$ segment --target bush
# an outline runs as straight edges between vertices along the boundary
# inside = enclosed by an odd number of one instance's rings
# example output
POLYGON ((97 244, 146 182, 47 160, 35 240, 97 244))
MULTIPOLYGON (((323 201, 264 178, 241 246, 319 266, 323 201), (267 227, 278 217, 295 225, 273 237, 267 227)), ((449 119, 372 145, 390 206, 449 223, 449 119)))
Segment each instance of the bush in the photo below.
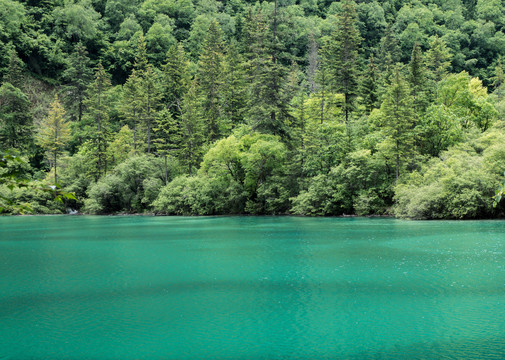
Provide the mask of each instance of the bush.
MULTIPOLYGON (((164 160, 150 155, 143 155, 133 157, 115 167, 113 171, 100 179, 99 181, 91 185, 88 191, 89 198, 85 201, 85 212, 98 214, 124 212, 131 213, 138 213, 151 209, 151 204, 156 197, 164 183, 164 160)), ((176 160, 170 158, 167 165, 169 180, 181 172, 176 160)))

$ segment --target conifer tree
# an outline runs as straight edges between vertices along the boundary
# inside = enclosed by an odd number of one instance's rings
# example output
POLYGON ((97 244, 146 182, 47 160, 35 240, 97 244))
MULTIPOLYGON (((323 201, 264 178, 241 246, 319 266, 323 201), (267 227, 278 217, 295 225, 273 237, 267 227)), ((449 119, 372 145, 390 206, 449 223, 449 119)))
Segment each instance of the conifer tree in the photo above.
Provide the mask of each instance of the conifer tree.
POLYGON ((23 70, 23 63, 19 57, 14 49, 10 53, 9 61, 6 73, 3 80, 4 83, 9 83, 17 88, 21 88, 23 84, 24 78, 22 70, 23 70))
POLYGON ((370 113, 373 109, 378 107, 378 79, 377 68, 374 62, 373 54, 369 59, 368 67, 362 82, 361 85, 361 91, 363 99, 364 104, 367 112, 370 113))
POLYGON ((136 153, 140 146, 139 135, 139 127, 142 115, 143 107, 143 101, 142 94, 140 90, 142 86, 142 79, 138 74, 137 70, 133 69, 131 74, 127 80, 123 87, 120 110, 128 125, 133 132, 134 153, 136 153))
POLYGON ((28 97, 18 88, 13 85, 9 82, 5 82, 0 88, 0 148, 6 149, 9 148, 26 148, 33 142, 32 131, 33 120, 30 111, 30 103, 28 97))
POLYGON ((189 82, 189 62, 186 57, 183 46, 180 42, 178 45, 170 47, 166 56, 166 62, 163 68, 162 101, 170 111, 171 117, 175 120, 179 119, 181 113, 182 101, 183 97, 187 90, 189 82))
POLYGON ((316 79, 316 75, 319 69, 320 65, 320 59, 318 45, 316 41, 313 33, 309 34, 309 39, 307 53, 308 60, 307 73, 307 80, 309 87, 310 93, 315 93, 318 89, 318 85, 316 79))
POLYGON ((59 100, 57 94, 54 100, 51 104, 48 116, 41 123, 36 138, 37 142, 46 152, 50 161, 54 167, 54 183, 58 184, 57 175, 57 158, 62 152, 65 146, 70 139, 70 128, 68 123, 65 119, 65 111, 59 100))
POLYGON ((505 82, 505 74, 501 60, 501 58, 498 58, 497 64, 495 68, 495 75, 490 79, 493 80, 492 85, 495 89, 505 82))
POLYGON ((90 61, 86 47, 81 43, 77 43, 73 52, 69 57, 67 63, 67 67, 63 74, 63 77, 66 83, 63 87, 66 101, 67 112, 71 120, 81 122, 82 118, 86 89, 93 77, 93 73, 90 65, 90 61))
POLYGON ((224 60, 224 73, 223 77, 225 81, 226 86, 223 87, 223 110, 228 122, 235 126, 243 122, 247 103, 245 66, 243 58, 238 51, 237 46, 233 41, 228 47, 228 50, 224 60))
POLYGON ((201 99, 201 106, 206 125, 206 132, 209 143, 217 140, 226 129, 226 124, 222 124, 223 119, 222 114, 222 103, 223 71, 224 45, 222 32, 219 25, 215 19, 211 21, 208 31, 204 40, 201 54, 198 61, 199 73, 199 92, 201 99))
POLYGON ((94 124, 94 128, 91 132, 91 139, 94 149, 94 155, 96 156, 97 174, 97 179, 107 172, 107 149, 109 130, 109 109, 108 92, 111 87, 110 76, 106 73, 101 61, 98 65, 94 82, 88 87, 87 94, 87 100, 84 102, 87 108, 86 115, 94 124))
POLYGON ((441 80, 447 75, 451 62, 452 57, 444 41, 437 36, 433 40, 430 44, 430 47, 426 54, 426 64, 432 73, 433 79, 435 82, 439 82, 441 80))
POLYGON ((284 122, 289 117, 288 106, 289 102, 283 96, 282 89, 286 76, 286 69, 279 60, 280 51, 277 37, 270 36, 270 29, 264 15, 260 10, 255 13, 249 12, 245 27, 246 34, 245 38, 248 42, 248 52, 247 50, 249 75, 248 108, 247 115, 248 121, 254 130, 281 136, 289 139, 289 131, 284 122))
POLYGON ((428 86, 427 71, 419 43, 415 43, 413 48, 410 62, 408 66, 409 74, 408 79, 413 99, 413 110, 416 115, 420 112, 424 112, 428 104, 428 93, 427 84, 428 86))
POLYGON ((188 174, 192 175, 197 167, 200 163, 203 155, 202 151, 202 147, 205 141, 204 136, 204 125, 201 113, 200 104, 197 90, 198 88, 198 84, 195 78, 191 83, 182 103, 182 110, 180 122, 182 136, 181 143, 181 151, 180 155, 184 162, 188 167, 188 174))
POLYGON ((157 113, 153 129, 154 133, 153 143, 158 154, 164 157, 164 163, 165 185, 168 181, 167 164, 167 157, 171 155, 175 157, 180 157, 181 144, 183 136, 180 125, 172 116, 171 112, 167 109, 164 109, 157 113))
POLYGON ((143 112, 142 110, 143 117, 143 121, 144 125, 147 129, 147 152, 150 153, 151 151, 151 133, 155 117, 160 105, 160 98, 161 96, 158 82, 153 71, 152 67, 149 63, 143 77, 141 92, 142 90, 143 112))
POLYGON ((393 142, 393 149, 396 166, 396 179, 398 180, 402 163, 411 151, 413 143, 412 129, 413 125, 412 99, 408 85, 401 73, 401 67, 398 63, 394 69, 392 78, 388 89, 381 107, 381 112, 383 116, 383 129, 393 142))
POLYGON ((333 87, 336 91, 344 95, 344 102, 343 109, 345 117, 345 125, 349 126, 350 115, 354 108, 354 100, 357 96, 358 88, 359 62, 358 51, 361 41, 360 35, 357 26, 357 16, 355 7, 355 3, 351 0, 346 0, 342 2, 342 10, 338 15, 338 24, 335 30, 332 32, 330 40, 327 44, 328 48, 326 52, 324 61, 326 62, 332 77, 333 87))

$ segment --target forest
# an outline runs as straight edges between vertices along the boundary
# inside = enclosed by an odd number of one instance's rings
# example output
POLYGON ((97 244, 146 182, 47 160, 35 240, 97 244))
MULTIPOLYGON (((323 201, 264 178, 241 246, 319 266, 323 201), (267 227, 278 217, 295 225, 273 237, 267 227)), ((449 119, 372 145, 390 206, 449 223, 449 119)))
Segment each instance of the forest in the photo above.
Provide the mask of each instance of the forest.
POLYGON ((61 213, 114 214, 221 215, 232 214, 332 216, 343 215, 389 215, 417 219, 461 219, 501 217, 505 206, 496 202, 505 171, 505 7, 501 0, 394 0, 374 1, 282 0, 255 2, 246 0, 1 0, 0 11, 0 214, 57 214, 61 213))

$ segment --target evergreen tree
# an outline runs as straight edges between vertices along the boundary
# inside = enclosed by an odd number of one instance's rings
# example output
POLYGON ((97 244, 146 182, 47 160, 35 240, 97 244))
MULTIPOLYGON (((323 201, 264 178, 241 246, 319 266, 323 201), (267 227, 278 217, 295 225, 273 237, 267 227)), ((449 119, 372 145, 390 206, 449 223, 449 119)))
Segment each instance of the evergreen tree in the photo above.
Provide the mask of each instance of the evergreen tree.
POLYGON ((413 117, 412 108, 412 98, 410 94, 410 90, 407 83, 401 74, 401 67, 398 63, 394 69, 392 78, 388 89, 381 107, 381 111, 383 118, 383 129, 390 138, 393 143, 393 150, 396 166, 396 179, 398 180, 400 173, 400 168, 402 164, 412 150, 413 141, 412 138, 413 117))
POLYGON ((45 150, 48 155, 49 160, 54 167, 54 183, 58 184, 57 173, 57 158, 62 152, 64 148, 70 139, 70 128, 68 123, 65 119, 65 111, 59 100, 57 94, 54 100, 51 104, 48 116, 40 124, 36 138, 37 143, 45 150))
POLYGON ((367 70, 361 84, 361 91, 365 107, 368 114, 374 109, 378 107, 378 79, 377 68, 374 62, 373 54, 369 57, 369 62, 367 70))
POLYGON ((434 82, 438 82, 444 78, 447 74, 450 66, 452 57, 444 41, 437 36, 433 40, 430 44, 430 47, 426 54, 426 63, 427 67, 431 70, 434 82))
POLYGON ((223 124, 222 107, 223 70, 224 45, 222 32, 219 25, 215 19, 210 24, 208 31, 204 40, 201 54, 198 61, 199 73, 199 92, 201 99, 201 106, 206 125, 206 133, 209 143, 217 140, 222 134, 226 132, 227 124, 223 124))
POLYGON ((249 73, 248 110, 247 115, 248 121, 254 130, 281 136, 289 139, 289 131, 284 123, 289 116, 288 109, 289 100, 284 99, 282 89, 286 75, 286 69, 279 60, 280 54, 277 37, 268 37, 270 29, 263 13, 259 11, 254 14, 250 12, 245 25, 246 37, 248 44, 248 64, 249 73))
POLYGON ((155 117, 160 105, 160 98, 161 96, 158 82, 153 71, 152 66, 148 63, 141 85, 143 108, 142 112, 144 125, 147 129, 147 152, 150 153, 151 151, 151 132, 153 124, 155 117))
POLYGON ((188 174, 192 175, 200 163, 203 155, 202 151, 202 147, 204 143, 204 125, 201 113, 200 104, 197 91, 198 85, 196 78, 191 83, 182 103, 182 110, 180 122, 182 136, 181 143, 181 150, 180 155, 183 161, 188 167, 188 174))
POLYGON ((495 76, 494 76, 490 79, 493 80, 492 85, 495 89, 505 82, 505 74, 501 60, 501 58, 498 58, 497 63, 495 69, 495 76))
POLYGON ((309 34, 309 39, 307 53, 308 60, 307 73, 307 80, 309 85, 309 89, 310 93, 315 93, 318 89, 318 84, 316 80, 316 75, 319 69, 320 65, 320 59, 318 45, 316 41, 313 33, 309 34))
POLYGON ((416 43, 413 48, 410 62, 408 66, 409 72, 408 79, 413 99, 413 110, 416 115, 420 112, 424 112, 428 104, 428 91, 427 87, 428 83, 427 74, 423 57, 419 43, 416 43))
POLYGON ((3 80, 4 83, 9 83, 15 87, 20 88, 23 86, 24 78, 22 70, 23 70, 23 63, 19 57, 14 49, 10 53, 9 61, 6 73, 3 80))
POLYGON ((175 157, 180 157, 181 144, 183 136, 180 125, 172 116, 171 112, 167 109, 162 109, 157 115, 153 129, 154 133, 153 143, 154 143, 157 153, 164 157, 164 163, 165 185, 168 181, 167 164, 167 157, 171 155, 175 157))
POLYGON ((94 148, 94 155, 96 158, 97 173, 96 177, 97 181, 102 175, 107 173, 107 149, 109 130, 109 105, 108 92, 111 87, 111 83, 110 78, 100 62, 97 69, 94 82, 88 87, 86 104, 87 108, 85 116, 91 120, 94 125, 90 138, 94 148))
POLYGON ((345 117, 345 124, 349 127, 350 114, 354 108, 354 100, 357 96, 358 88, 359 62, 358 50, 361 42, 359 31, 357 27, 357 16, 354 2, 350 0, 345 0, 342 4, 342 9, 337 18, 338 22, 336 29, 332 32, 330 40, 327 44, 328 48, 326 52, 324 61, 327 63, 335 91, 344 94, 344 99, 343 110, 345 117))
POLYGON ((18 88, 14 86, 9 82, 5 82, 0 88, 0 148, 6 149, 11 148, 26 149, 32 142, 32 118, 30 112, 30 103, 27 96, 18 88))
POLYGON ((82 43, 77 43, 73 52, 68 58, 67 67, 63 74, 63 77, 66 83, 63 88, 65 94, 66 104, 67 112, 70 116, 70 120, 81 122, 86 89, 93 77, 93 73, 90 67, 90 61, 87 50, 82 43))
POLYGON ((175 120, 179 119, 181 114, 182 102, 183 97, 187 90, 189 82, 189 62, 186 57, 183 46, 179 43, 178 45, 170 47, 166 56, 166 62, 163 68, 162 101, 170 111, 171 117, 175 120))
POLYGON ((236 44, 233 42, 228 46, 228 50, 224 60, 224 74, 223 76, 226 86, 223 87, 223 111, 228 121, 234 126, 243 123, 245 114, 247 101, 245 64, 241 55, 238 51, 236 44))
POLYGON ((141 122, 143 107, 143 102, 142 93, 140 90, 142 86, 142 79, 135 68, 129 77, 123 87, 122 96, 120 107, 120 110, 128 125, 133 132, 134 153, 137 153, 137 151, 140 147, 141 142, 139 138, 139 126, 141 122))

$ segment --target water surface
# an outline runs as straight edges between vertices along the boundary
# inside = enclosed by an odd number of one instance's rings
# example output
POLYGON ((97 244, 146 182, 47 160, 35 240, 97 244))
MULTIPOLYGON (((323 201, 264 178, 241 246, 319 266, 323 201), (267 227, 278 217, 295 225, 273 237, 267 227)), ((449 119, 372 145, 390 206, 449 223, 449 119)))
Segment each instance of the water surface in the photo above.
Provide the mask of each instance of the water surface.
POLYGON ((53 216, 49 217, 0 217, 0 359, 178 359, 505 359, 505 221, 431 222, 402 221, 393 219, 262 217, 88 217, 53 216))

